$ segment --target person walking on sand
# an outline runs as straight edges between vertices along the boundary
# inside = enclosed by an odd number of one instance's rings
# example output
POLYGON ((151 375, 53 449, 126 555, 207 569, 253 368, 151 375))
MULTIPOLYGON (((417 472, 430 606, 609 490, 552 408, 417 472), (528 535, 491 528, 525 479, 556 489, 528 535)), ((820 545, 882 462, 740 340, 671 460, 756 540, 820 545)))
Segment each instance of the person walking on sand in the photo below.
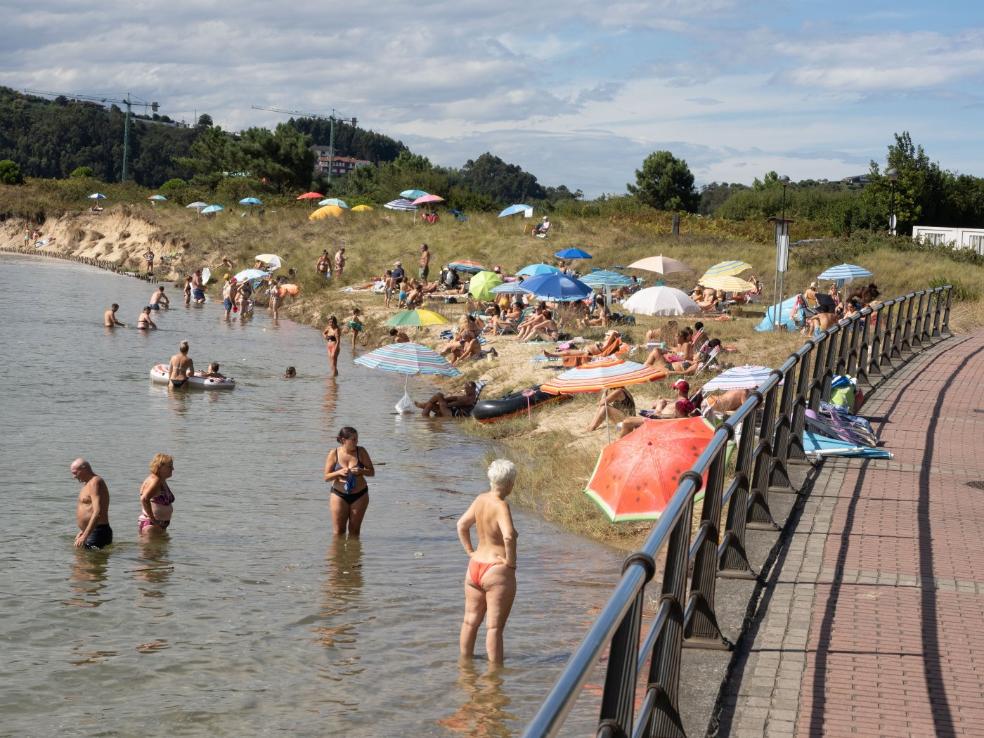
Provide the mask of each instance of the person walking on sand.
POLYGON ((323 332, 323 336, 326 341, 328 354, 332 372, 331 376, 338 377, 338 371, 337 367, 341 336, 341 330, 336 316, 332 315, 328 319, 327 325, 323 332))
POLYGON ((154 272, 153 268, 154 266, 155 255, 152 250, 148 250, 143 256, 145 260, 147 265, 147 269, 146 273, 148 277, 153 276, 154 272))
POLYGON ((174 469, 174 461, 172 456, 158 452, 149 463, 149 473, 141 485, 139 498, 141 511, 138 517, 138 532, 141 537, 161 537, 169 526, 173 515, 173 505, 175 498, 166 481, 172 476, 174 469))
POLYGON ((488 473, 491 489, 477 497, 457 523, 458 537, 470 559, 464 582, 465 611, 459 638, 460 655, 462 659, 472 659, 478 630, 484 617, 486 626, 486 648, 489 664, 500 665, 504 658, 503 632, 516 594, 517 535, 506 499, 513 489, 517 472, 515 465, 506 459, 498 459, 489 464, 488 473), (478 546, 474 548, 471 538, 471 527, 477 527, 478 546))
POLYGON ((113 533, 109 523, 109 496, 108 487, 103 479, 94 473, 89 462, 82 458, 76 458, 69 467, 73 477, 83 485, 77 501, 77 524, 80 531, 73 541, 76 548, 101 549, 113 542, 113 533))
POLYGON ((325 249, 317 261, 316 268, 317 273, 321 275, 322 278, 326 280, 330 279, 330 274, 331 258, 328 253, 327 249, 325 249))
POLYGON ((341 278, 346 262, 345 247, 341 246, 336 252, 334 256, 334 273, 336 277, 341 278))
POLYGON ((151 311, 150 307, 144 307, 138 318, 136 326, 138 330, 155 330, 158 328, 151 317, 151 311))
POLYGON ((339 445, 328 453, 324 469, 324 479, 331 485, 330 504, 334 535, 358 537, 369 504, 367 483, 365 478, 374 476, 374 467, 366 449, 358 445, 358 432, 354 428, 346 426, 341 429, 336 439, 339 445))
POLYGON ((118 304, 113 303, 110 308, 104 312, 104 326, 108 328, 113 328, 116 326, 126 327, 124 323, 120 322, 116 316, 119 306, 118 304))
POLYGON ((431 255, 428 244, 424 243, 420 247, 419 268, 419 279, 426 281, 428 278, 431 255))
POLYGON ((180 388, 186 384, 189 377, 194 374, 194 367, 192 359, 188 356, 189 348, 189 343, 183 340, 179 345, 179 352, 174 355, 170 358, 168 371, 170 383, 175 389, 180 388))

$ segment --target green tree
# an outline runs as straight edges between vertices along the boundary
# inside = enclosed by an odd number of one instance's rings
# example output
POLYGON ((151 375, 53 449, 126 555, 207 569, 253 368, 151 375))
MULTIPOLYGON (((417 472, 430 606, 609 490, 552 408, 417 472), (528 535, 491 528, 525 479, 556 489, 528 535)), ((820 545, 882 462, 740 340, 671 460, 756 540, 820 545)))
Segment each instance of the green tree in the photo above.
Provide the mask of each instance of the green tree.
POLYGON ((537 181, 536 177, 516 165, 507 163, 499 157, 486 152, 474 160, 468 160, 457 174, 456 183, 477 193, 485 195, 497 203, 504 204, 524 202, 530 199, 540 200, 546 198, 546 191, 537 181))
POLYGON ((94 170, 88 166, 81 166, 74 169, 70 174, 70 178, 89 178, 94 177, 94 170))
POLYGON ((882 228, 887 228, 890 215, 893 211, 897 219, 897 232, 909 231, 916 223, 937 224, 947 219, 945 208, 945 193, 950 175, 929 159, 922 146, 914 145, 908 130, 894 136, 894 143, 888 147, 885 172, 881 171, 878 162, 870 161, 870 184, 864 189, 864 197, 868 206, 883 213, 882 228), (894 169, 894 178, 889 174, 894 169))
POLYGON ((211 116, 205 113, 199 116, 196 126, 200 128, 208 128, 213 126, 213 120, 211 116))
POLYGON ((10 185, 15 185, 22 184, 24 180, 20 167, 17 163, 8 159, 0 160, 0 183, 10 185))
POLYGON ((628 184, 627 189, 637 200, 656 209, 695 212, 699 204, 699 196, 694 187, 694 178, 685 160, 676 158, 670 151, 657 151, 647 157, 644 161, 641 169, 636 170, 636 184, 628 184))
POLYGON ((312 180, 315 155, 310 146, 310 137, 287 124, 279 124, 274 132, 264 128, 252 128, 243 132, 240 145, 245 169, 254 177, 267 182, 281 191, 295 188, 308 189, 312 180))

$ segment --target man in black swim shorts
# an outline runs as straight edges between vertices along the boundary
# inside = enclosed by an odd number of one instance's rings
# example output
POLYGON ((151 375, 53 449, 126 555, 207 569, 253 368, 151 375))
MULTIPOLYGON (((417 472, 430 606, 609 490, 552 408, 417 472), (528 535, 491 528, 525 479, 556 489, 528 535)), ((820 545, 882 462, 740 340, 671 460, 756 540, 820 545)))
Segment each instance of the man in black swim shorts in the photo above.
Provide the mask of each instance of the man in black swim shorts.
POLYGON ((109 504, 108 488, 104 480, 93 472, 89 462, 82 458, 77 458, 71 465, 70 469, 72 474, 83 486, 77 502, 77 523, 80 531, 73 542, 76 548, 100 549, 112 543, 113 535, 108 516, 109 504))

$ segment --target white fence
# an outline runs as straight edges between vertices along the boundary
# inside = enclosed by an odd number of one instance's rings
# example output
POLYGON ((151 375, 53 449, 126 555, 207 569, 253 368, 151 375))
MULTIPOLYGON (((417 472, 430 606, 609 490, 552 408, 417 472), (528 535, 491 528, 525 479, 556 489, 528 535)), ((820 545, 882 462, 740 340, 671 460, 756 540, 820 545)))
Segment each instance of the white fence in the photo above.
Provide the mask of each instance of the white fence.
POLYGON ((976 228, 949 228, 930 226, 913 226, 913 239, 920 242, 933 245, 948 245, 955 249, 970 249, 980 255, 984 255, 984 229, 976 228))

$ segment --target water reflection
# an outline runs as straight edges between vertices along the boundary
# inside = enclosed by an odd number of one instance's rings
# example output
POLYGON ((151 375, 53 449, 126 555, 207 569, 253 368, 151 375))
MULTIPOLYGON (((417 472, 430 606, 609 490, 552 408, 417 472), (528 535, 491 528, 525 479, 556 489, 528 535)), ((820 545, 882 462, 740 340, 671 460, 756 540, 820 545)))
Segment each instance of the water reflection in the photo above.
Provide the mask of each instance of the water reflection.
POLYGON ((156 598, 162 598, 165 593, 164 587, 168 582, 174 570, 173 563, 168 557, 170 539, 166 536, 152 538, 148 535, 140 536, 139 546, 140 550, 140 560, 137 568, 133 572, 138 582, 138 587, 141 597, 156 598), (140 582, 151 586, 139 586, 140 582))
POLYGON ((356 642, 357 611, 362 598, 363 578, 363 553, 361 540, 357 538, 333 537, 326 552, 326 575, 323 590, 323 604, 318 616, 322 623, 313 629, 318 641, 327 648, 342 646, 352 647, 356 642))
POLYGON ((455 713, 438 721, 439 725, 457 734, 482 738, 506 738, 513 734, 507 723, 516 719, 516 715, 508 711, 511 700, 502 688, 504 668, 492 667, 480 674, 472 660, 459 663, 459 678, 457 684, 466 697, 465 701, 455 713))
POLYGON ((73 548, 74 555, 69 579, 72 596, 64 604, 78 607, 91 608, 97 607, 105 601, 101 595, 106 583, 106 573, 110 554, 108 550, 92 550, 73 548))
POLYGON ((337 404, 338 394, 338 383, 336 378, 330 376, 325 378, 324 383, 324 392, 323 407, 326 419, 333 423, 334 421, 337 404))

